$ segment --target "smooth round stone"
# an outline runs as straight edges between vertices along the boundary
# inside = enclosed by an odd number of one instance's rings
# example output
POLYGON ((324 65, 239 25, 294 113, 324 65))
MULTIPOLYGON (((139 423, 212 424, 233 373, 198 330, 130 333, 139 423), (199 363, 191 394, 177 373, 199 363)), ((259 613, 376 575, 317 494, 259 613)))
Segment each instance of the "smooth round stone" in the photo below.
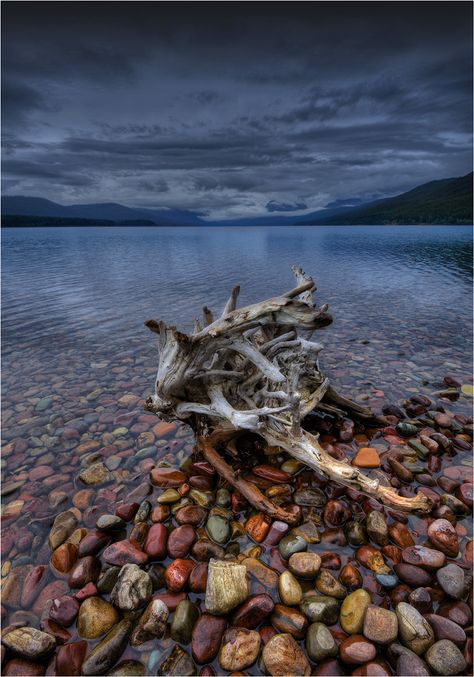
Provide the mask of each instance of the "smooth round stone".
POLYGON ((298 552, 291 555, 288 561, 288 565, 289 569, 294 575, 304 579, 311 579, 315 577, 319 571, 321 566, 321 558, 317 553, 303 552, 298 552))
POLYGON ((216 505, 223 507, 229 507, 231 503, 231 496, 228 490, 224 488, 219 488, 216 493, 216 505))
POLYGON ((436 576, 438 583, 447 595, 455 599, 460 599, 464 596, 465 590, 465 579, 464 572, 458 565, 451 563, 437 571, 436 576))
POLYGON ((82 602, 79 612, 77 623, 77 628, 79 636, 86 639, 95 639, 106 633, 118 622, 119 618, 117 611, 113 606, 104 600, 98 597, 91 597, 82 602))
POLYGON ((48 541, 52 550, 54 550, 68 538, 76 528, 78 523, 78 519, 74 513, 70 511, 65 511, 56 516, 48 536, 48 541))
POLYGON ((301 602, 302 596, 302 590, 299 583, 290 571, 285 571, 280 575, 278 583, 279 596, 284 605, 291 606, 297 605, 301 602))
POLYGON ((307 618, 301 613, 292 608, 280 604, 276 604, 270 620, 273 626, 282 633, 288 633, 297 639, 302 639, 305 635, 308 624, 307 618))
POLYGON ((350 519, 351 515, 350 511, 345 503, 339 500, 332 499, 327 502, 323 512, 324 523, 328 526, 333 527, 339 527, 346 523, 350 519))
POLYGON ((195 661, 200 664, 205 664, 211 662, 217 655, 227 623, 225 618, 212 615, 208 613, 204 613, 199 618, 194 626, 192 633, 192 654, 195 661))
POLYGON ((211 515, 208 519, 206 525, 206 530, 211 539, 216 542, 220 544, 226 543, 230 536, 230 529, 229 522, 223 517, 219 515, 211 515))
POLYGON ((183 525, 188 524, 192 526, 198 526, 204 519, 207 513, 205 509, 200 506, 194 505, 188 505, 180 509, 176 514, 176 520, 179 525, 183 525))
POLYGON ((390 644, 396 640, 398 633, 398 619, 394 612, 375 605, 370 605, 366 608, 363 626, 363 635, 369 640, 382 645, 390 644))
MULTIPOLYGON (((99 530, 94 530, 87 533, 85 537, 79 542, 78 551, 79 557, 82 557, 90 555, 96 555, 112 541, 111 535, 99 530)), ((59 547, 61 548, 68 544, 67 543, 59 547)))
POLYGON ((311 521, 306 521, 296 527, 293 527, 289 533, 289 535, 300 536, 305 540, 307 544, 313 544, 321 542, 321 535, 315 523, 311 521))
POLYGON ((381 512, 377 511, 371 511, 367 516, 366 526, 367 532, 372 541, 378 545, 383 546, 388 543, 388 529, 386 521, 381 512))
POLYGON ((84 661, 82 665, 82 674, 86 676, 100 675, 106 673, 118 660, 125 649, 133 622, 123 619, 110 630, 107 634, 93 649, 84 661))
POLYGON ((314 623, 309 626, 306 636, 305 642, 306 650, 312 661, 319 662, 327 658, 336 656, 338 653, 338 648, 334 639, 331 633, 325 625, 321 623, 314 623))
POLYGON ((413 587, 422 587, 430 585, 432 579, 430 574, 422 568, 410 564, 402 563, 394 565, 394 570, 399 579, 413 587))
POLYGON ((273 611, 275 605, 272 599, 269 595, 263 593, 248 598, 233 614, 230 621, 232 626, 243 627, 249 629, 253 629, 260 625, 273 611))
POLYGON ((359 665, 370 661, 375 658, 377 651, 375 646, 364 637, 362 635, 354 634, 342 641, 339 647, 340 656, 341 660, 350 665, 359 665))
POLYGON ((171 513, 170 507, 166 505, 158 505, 151 511, 150 518, 153 523, 160 523, 166 521, 169 517, 171 513))
POLYGON ((306 550, 308 544, 305 539, 301 536, 290 533, 282 538, 279 543, 278 546, 280 554, 283 559, 288 560, 293 553, 300 552, 306 550))
POLYGON ((159 667, 157 674, 166 677, 175 677, 192 675, 196 675, 196 667, 192 659, 186 651, 176 644, 175 644, 171 651, 159 667))
POLYGON ((164 576, 166 586, 170 592, 180 592, 184 587, 189 578, 191 573, 196 565, 192 560, 186 559, 176 559, 167 567, 164 576))
POLYGON ((454 622, 462 627, 469 625, 471 621, 472 615, 469 605, 461 601, 449 602, 442 605, 438 610, 438 614, 454 622))
POLYGON ((78 547, 70 543, 63 543, 55 550, 51 558, 51 564, 57 572, 64 574, 69 572, 77 561, 78 553, 78 547))
POLYGON ((166 527, 160 523, 156 523, 151 526, 146 537, 143 548, 145 553, 154 561, 158 560, 159 561, 165 559, 167 555, 167 550, 168 532, 166 527))
POLYGON ((402 552, 402 558, 405 563, 417 566, 430 571, 434 571, 444 566, 446 559, 445 555, 439 551, 419 545, 415 545, 404 549, 402 552))
POLYGON ((396 674, 400 676, 421 677, 430 677, 431 673, 426 663, 418 656, 413 652, 407 649, 399 655, 396 664, 396 674))
POLYGON ((322 569, 319 573, 315 583, 316 589, 323 595, 334 597, 339 599, 343 599, 347 596, 347 591, 345 588, 329 571, 322 569))
POLYGON ((449 640, 444 639, 437 642, 430 647, 426 653, 425 658, 431 669, 438 675, 460 675, 466 670, 466 662, 463 655, 457 646, 449 640))
POLYGON ((187 556, 196 540, 196 534, 192 526, 188 525, 184 525, 178 527, 171 532, 168 537, 167 548, 170 557, 175 558, 183 558, 187 556))
POLYGON ((351 563, 347 563, 341 570, 339 577, 340 582, 349 590, 354 591, 362 586, 362 576, 358 568, 351 563))
POLYGON ((55 675, 64 677, 69 676, 78 677, 82 674, 81 667, 87 651, 87 641, 81 640, 59 646, 56 654, 55 665, 55 675))
POLYGON ((344 631, 349 634, 361 634, 364 622, 364 615, 368 606, 372 601, 370 594, 365 589, 358 589, 351 593, 344 599, 340 608, 340 624, 344 631))
POLYGON ((83 588, 87 583, 91 582, 95 583, 99 578, 101 566, 100 565, 100 561, 94 556, 85 556, 78 560, 70 572, 68 582, 70 587, 78 589, 83 588))
POLYGON ((261 641, 260 635, 257 631, 243 628, 229 628, 224 634, 221 647, 219 654, 219 662, 221 669, 233 672, 242 670, 252 665, 258 657, 261 641))
POLYGON ((428 526, 428 537, 431 543, 438 549, 449 557, 457 557, 459 550, 459 541, 458 536, 452 524, 447 519, 437 519, 428 526))
POLYGON ((333 625, 338 621, 339 615, 339 604, 335 598, 321 595, 314 595, 304 599, 300 605, 300 609, 311 623, 316 622, 321 622, 327 625, 333 625))
POLYGON ((136 564, 126 564, 122 568, 112 591, 110 598, 114 605, 123 610, 129 611, 137 609, 148 601, 152 594, 153 588, 151 579, 147 572, 143 571, 136 564))
POLYGON ((309 676, 311 672, 311 668, 305 654, 291 635, 287 633, 273 635, 264 647, 262 654, 262 659, 268 673, 273 677, 283 677, 288 675, 299 676, 309 676))
POLYGON ((380 659, 376 659, 376 660, 368 662, 354 669, 351 673, 352 676, 357 677, 389 677, 393 674, 388 664, 384 661, 380 659))
POLYGON ((141 565, 147 563, 148 559, 148 555, 135 546, 130 540, 122 540, 114 543, 107 547, 103 553, 104 560, 109 564, 120 566, 128 564, 132 564, 141 565))
POLYGON ((165 467, 156 468, 151 471, 151 481, 155 486, 164 487, 178 487, 186 481, 186 475, 177 469, 165 467))
POLYGON ((404 602, 399 602, 396 608, 396 613, 399 626, 399 635, 404 645, 418 655, 423 654, 434 642, 434 633, 430 625, 416 609, 410 605, 404 602))
POLYGON ((346 536, 348 542, 352 545, 357 546, 365 544, 367 542, 368 538, 365 525, 360 522, 351 521, 346 524, 344 528, 344 532, 346 536))
POLYGON ((73 597, 69 595, 65 595, 53 600, 49 611, 49 618, 64 627, 69 627, 75 620, 79 610, 79 602, 73 597))
POLYGON ((417 588, 410 593, 408 597, 408 602, 419 611, 424 615, 426 613, 432 611, 433 602, 430 594, 427 588, 419 587, 421 588, 417 588))
POLYGON ((175 502, 179 501, 181 497, 178 491, 171 488, 167 488, 158 498, 158 503, 166 505, 175 503, 175 502))
POLYGON ((20 658, 12 658, 4 663, 2 669, 2 674, 6 677, 18 677, 41 676, 46 674, 46 666, 42 664, 20 658))
POLYGON ((2 635, 2 644, 15 654, 28 659, 40 659, 45 657, 52 653, 56 645, 56 639, 51 635, 31 627, 21 627, 13 630, 7 633, 2 635))
POLYGON ((191 641, 193 627, 199 616, 199 610, 193 603, 188 600, 184 600, 179 603, 174 615, 173 620, 171 624, 170 635, 174 642, 186 645, 191 641))
POLYGON ((396 576, 389 574, 376 574, 375 578, 378 583, 383 587, 389 589, 396 587, 399 582, 398 578, 396 576))
POLYGON ((447 618, 436 614, 426 614, 425 618, 429 623, 433 629, 437 641, 439 640, 448 639, 454 643, 460 648, 462 649, 466 641, 466 633, 460 626, 447 618))
POLYGON ((97 529, 104 531, 114 531, 122 529, 125 526, 126 522, 116 515, 107 514, 102 516, 97 520, 96 525, 97 529))
POLYGON ((204 593, 206 589, 207 584, 208 572, 208 567, 207 563, 198 563, 192 570, 189 577, 188 581, 189 591, 196 593, 204 593))
POLYGON ((141 677, 146 675, 146 669, 144 665, 140 662, 135 660, 125 660, 116 665, 116 666, 106 673, 107 676, 118 677, 141 677))

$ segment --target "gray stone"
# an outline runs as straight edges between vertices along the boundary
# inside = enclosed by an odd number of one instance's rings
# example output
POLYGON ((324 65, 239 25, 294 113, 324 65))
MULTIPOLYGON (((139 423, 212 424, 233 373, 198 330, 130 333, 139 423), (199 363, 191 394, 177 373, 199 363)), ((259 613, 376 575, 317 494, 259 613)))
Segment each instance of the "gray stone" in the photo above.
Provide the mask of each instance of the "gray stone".
POLYGON ((123 619, 115 626, 108 633, 94 648, 90 654, 86 658, 82 666, 82 674, 86 676, 101 675, 106 673, 115 664, 122 654, 126 647, 128 638, 132 625, 130 620, 123 619))
POLYGON ((166 628, 166 624, 169 616, 169 611, 166 605, 163 601, 157 599, 151 601, 138 621, 136 626, 131 635, 130 642, 131 646, 137 646, 152 639, 163 637, 166 628))
POLYGON ((313 595, 303 600, 303 601, 300 605, 300 609, 302 612, 311 623, 316 622, 321 622, 327 625, 333 625, 338 621, 339 615, 339 604, 335 598, 321 595, 313 595))
POLYGON ((190 642, 193 628, 199 616, 199 610, 190 600, 182 600, 178 605, 175 612, 171 626, 170 633, 171 638, 177 643, 186 645, 190 642))
POLYGON ((125 522, 119 517, 115 515, 107 514, 102 516, 97 520, 96 525, 97 529, 104 531, 115 531, 125 527, 125 522))
POLYGON ((211 515, 208 519, 206 525, 206 530, 211 539, 216 542, 221 544, 226 543, 230 536, 230 527, 228 521, 220 515, 211 515))
POLYGON ((388 544, 388 526, 382 513, 378 511, 372 511, 368 514, 366 524, 367 532, 372 541, 381 546, 388 544))
POLYGON ((460 650, 452 641, 445 639, 437 642, 430 647, 426 653, 425 657, 428 664, 433 671, 439 675, 460 675, 466 670, 466 662, 463 655, 460 650))
POLYGON ((153 588, 151 579, 147 572, 143 571, 135 564, 127 564, 122 567, 116 583, 111 593, 111 601, 119 608, 123 610, 133 610, 137 609, 148 601, 152 594, 153 588))
POLYGON ((22 657, 32 659, 45 657, 52 653, 56 645, 56 638, 49 634, 28 626, 15 629, 2 636, 2 643, 10 650, 14 653, 22 657))
POLYGON ((461 599, 465 593, 465 579, 464 572, 458 565, 451 563, 444 567, 443 567, 436 572, 436 577, 439 584, 446 594, 456 599, 461 599))
POLYGON ((309 626, 306 637, 305 642, 306 649, 309 656, 312 660, 318 662, 330 657, 336 656, 338 652, 338 648, 334 639, 331 633, 323 623, 314 623, 309 626))
POLYGON ((396 613, 399 625, 399 634, 404 645, 405 645, 415 653, 419 655, 423 654, 434 642, 434 634, 430 625, 416 609, 410 605, 404 602, 400 602, 396 608, 396 613))
POLYGON ((306 540, 301 536, 289 533, 287 536, 285 536, 281 539, 278 546, 280 554, 283 559, 288 560, 293 553, 300 552, 306 550, 308 544, 306 540))

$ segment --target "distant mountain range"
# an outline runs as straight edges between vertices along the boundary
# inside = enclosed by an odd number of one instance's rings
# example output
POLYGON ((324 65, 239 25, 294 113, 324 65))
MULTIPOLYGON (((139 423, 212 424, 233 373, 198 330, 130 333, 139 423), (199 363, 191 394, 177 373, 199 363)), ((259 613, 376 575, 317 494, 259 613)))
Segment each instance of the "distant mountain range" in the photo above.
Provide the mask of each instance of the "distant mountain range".
POLYGON ((343 207, 321 210, 301 216, 270 216, 214 221, 206 221, 198 213, 184 210, 131 208, 115 203, 105 203, 64 206, 42 198, 18 196, 6 196, 2 198, 2 225, 13 227, 25 226, 112 225, 178 226, 233 225, 251 226, 262 225, 327 225, 446 224, 473 224, 473 172, 465 176, 429 182, 400 195, 373 201, 353 207, 343 207))

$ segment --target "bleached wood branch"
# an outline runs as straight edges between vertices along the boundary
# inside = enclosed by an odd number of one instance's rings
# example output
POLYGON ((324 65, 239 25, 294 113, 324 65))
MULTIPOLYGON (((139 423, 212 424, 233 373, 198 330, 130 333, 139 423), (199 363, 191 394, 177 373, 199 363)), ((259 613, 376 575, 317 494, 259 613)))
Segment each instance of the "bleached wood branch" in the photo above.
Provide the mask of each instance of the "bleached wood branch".
MULTIPOLYGON (((318 356, 322 348, 320 343, 308 340, 308 334, 332 323, 326 304, 318 308, 313 305, 314 280, 297 267, 293 267, 297 286, 280 296, 236 310, 239 287, 234 287, 220 317, 216 320, 206 305, 203 310, 204 327, 196 320, 193 335, 187 335, 161 321, 150 320, 145 324, 160 336, 160 353, 154 394, 147 402, 148 409, 169 419, 177 418, 190 422, 198 433, 203 453, 228 480, 232 481, 232 472, 212 446, 225 433, 227 440, 244 430, 258 433, 268 444, 279 447, 330 479, 369 495, 399 510, 430 511, 430 500, 420 492, 414 499, 400 497, 394 489, 382 485, 359 470, 330 456, 319 444, 317 438, 303 430, 301 420, 315 408, 337 415, 352 415, 373 423, 386 424, 385 418, 374 416, 371 410, 339 395, 319 369, 318 356)), ((281 511, 255 492, 256 487, 247 483, 241 492, 268 513, 281 515, 281 511)), ((290 510, 286 516, 293 520, 294 515, 290 510)))

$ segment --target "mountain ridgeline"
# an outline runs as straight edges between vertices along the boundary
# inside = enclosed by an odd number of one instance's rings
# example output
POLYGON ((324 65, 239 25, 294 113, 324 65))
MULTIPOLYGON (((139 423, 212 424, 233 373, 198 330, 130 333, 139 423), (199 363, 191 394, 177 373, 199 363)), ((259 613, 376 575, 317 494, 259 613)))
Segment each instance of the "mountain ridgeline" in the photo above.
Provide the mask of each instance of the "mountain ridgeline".
POLYGON ((6 196, 2 198, 2 226, 10 227, 59 226, 175 226, 235 225, 240 226, 287 225, 413 225, 421 224, 466 225, 473 224, 473 172, 465 176, 429 182, 400 195, 369 202, 353 207, 326 209, 299 216, 267 216, 218 221, 205 220, 200 213, 185 210, 132 208, 115 203, 81 204, 65 206, 42 198, 18 196, 6 196))

